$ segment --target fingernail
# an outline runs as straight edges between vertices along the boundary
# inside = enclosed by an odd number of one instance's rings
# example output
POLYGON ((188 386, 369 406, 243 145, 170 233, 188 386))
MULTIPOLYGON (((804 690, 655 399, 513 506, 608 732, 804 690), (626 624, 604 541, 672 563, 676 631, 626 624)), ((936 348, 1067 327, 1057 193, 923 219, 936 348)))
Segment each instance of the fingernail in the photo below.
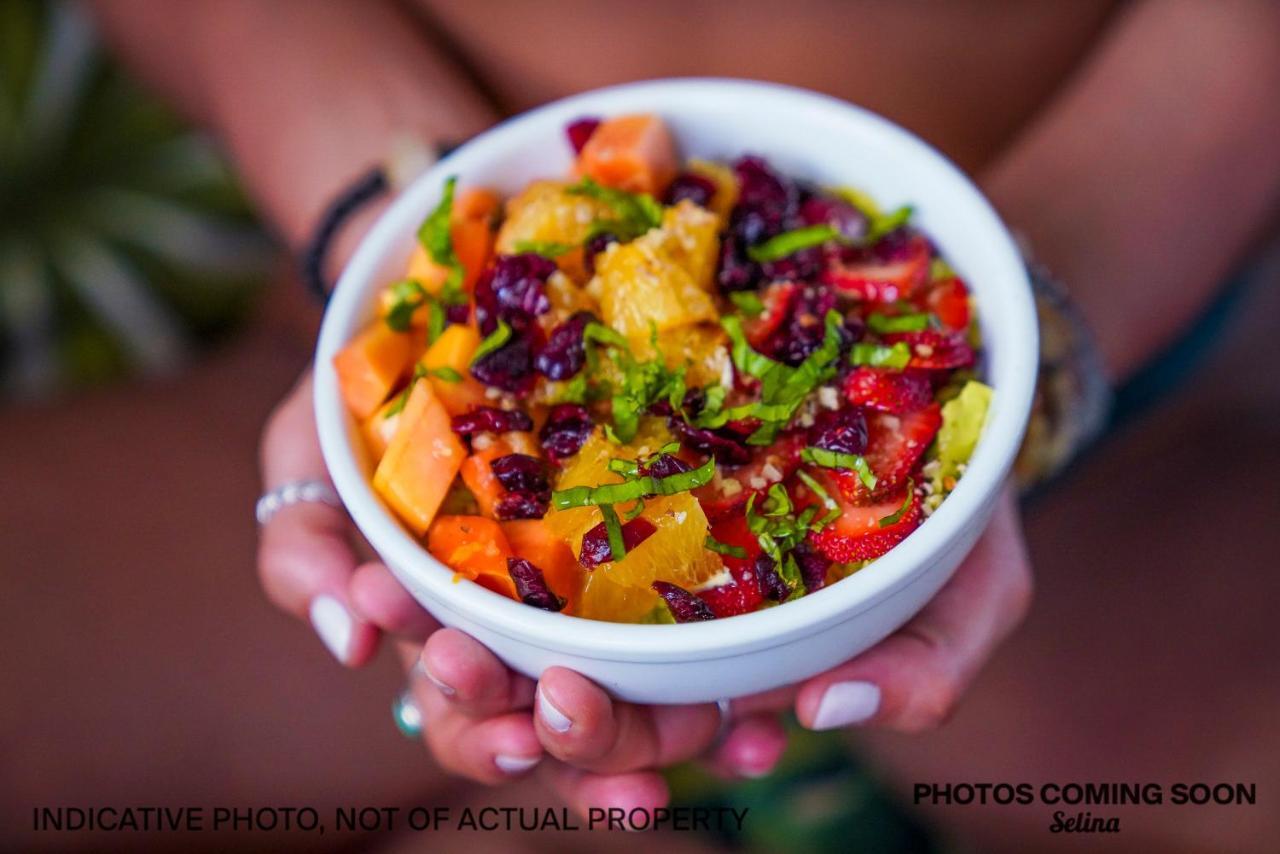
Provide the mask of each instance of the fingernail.
POLYGON ((815 730, 825 730, 864 722, 874 716, 880 704, 881 692, 878 686, 872 683, 863 681, 837 682, 828 687, 821 700, 811 728, 815 730))
POLYGON ((423 676, 437 688, 440 692, 446 696, 452 696, 456 694, 456 689, 444 682, 429 671, 423 661, 419 659, 414 668, 414 672, 423 676))
POLYGON ((310 622, 324 644, 339 662, 346 663, 353 632, 353 620, 343 605, 334 598, 327 595, 319 595, 312 600, 309 611, 310 622))
POLYGON ((513 775, 525 772, 537 765, 543 759, 541 754, 531 757, 512 756, 499 754, 494 757, 494 764, 504 773, 513 775))
POLYGON ((545 695, 543 688, 539 685, 537 692, 539 713, 545 723, 553 730, 560 733, 568 732, 572 724, 571 719, 551 702, 545 695))

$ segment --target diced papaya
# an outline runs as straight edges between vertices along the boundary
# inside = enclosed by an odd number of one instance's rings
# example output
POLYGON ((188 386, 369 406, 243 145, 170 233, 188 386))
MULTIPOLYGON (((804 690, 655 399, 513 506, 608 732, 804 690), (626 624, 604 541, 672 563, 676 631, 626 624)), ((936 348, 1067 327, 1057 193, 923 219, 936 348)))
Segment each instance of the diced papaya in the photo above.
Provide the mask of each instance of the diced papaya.
MULTIPOLYGON (((493 220, 500 204, 499 196, 490 189, 480 187, 461 191, 455 198, 450 219, 450 234, 455 254, 464 269, 463 286, 469 293, 492 253, 494 243, 493 220)), ((437 264, 425 247, 418 243, 411 256, 406 277, 420 282, 428 293, 436 294, 440 291, 448 275, 448 269, 437 264)), ((425 322, 425 313, 415 313, 414 322, 425 322)))
POLYGON ((577 164, 579 172, 596 180, 601 184, 633 192, 644 192, 660 198, 678 171, 678 158, 673 138, 662 119, 653 114, 621 115, 605 120, 592 134, 579 155, 577 164))
POLYGON ((433 391, 450 415, 463 414, 486 402, 484 386, 469 374, 470 362, 481 341, 478 331, 470 324, 454 324, 447 327, 441 335, 427 350, 420 362, 428 370, 448 368, 456 372, 461 379, 455 381, 434 375, 428 375, 433 391))
POLYGON ((340 390, 349 409, 357 418, 364 419, 373 414, 386 399, 411 362, 411 340, 407 334, 395 331, 379 320, 354 338, 333 357, 333 364, 338 376, 340 390))
POLYGON ((431 526, 426 547, 430 553, 457 573, 503 595, 516 598, 515 589, 508 570, 507 559, 512 556, 512 551, 502 528, 493 520, 477 516, 440 516, 431 526))
POLYGON ((391 412, 398 405, 398 400, 394 398, 384 404, 373 415, 361 422, 361 431, 366 447, 375 463, 381 459, 385 452, 399 425, 401 411, 391 412))
POLYGON ((398 419, 400 423, 374 473, 373 483, 375 490, 418 536, 425 532, 434 518, 465 458, 465 448, 452 430, 450 416, 433 392, 430 383, 416 382, 398 419))
POLYGON ((491 462, 501 457, 517 453, 532 456, 541 456, 535 438, 529 433, 513 431, 498 436, 482 435, 472 440, 473 452, 462 464, 460 471, 463 482, 472 493, 482 514, 495 519, 497 503, 506 493, 492 471, 491 462))
POLYGON ((583 571, 574 556, 567 542, 555 534, 543 519, 504 521, 501 525, 514 554, 529 561, 541 570, 548 585, 552 591, 568 601, 564 613, 571 613, 580 593, 583 571))

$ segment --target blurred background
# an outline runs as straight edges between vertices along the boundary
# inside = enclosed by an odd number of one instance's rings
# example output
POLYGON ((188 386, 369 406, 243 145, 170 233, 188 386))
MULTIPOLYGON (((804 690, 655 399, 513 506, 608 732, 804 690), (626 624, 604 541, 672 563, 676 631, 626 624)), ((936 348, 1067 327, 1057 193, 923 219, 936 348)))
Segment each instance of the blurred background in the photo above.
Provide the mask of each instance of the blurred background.
MULTIPOLYGON (((301 834, 195 838, 28 834, 33 805, 145 804, 149 805, 538 804, 552 804, 532 783, 490 792, 444 779, 391 725, 387 707, 401 677, 389 655, 362 673, 340 670, 310 634, 271 608, 259 593, 254 567, 257 439, 262 422, 308 361, 319 313, 294 278, 294 265, 258 225, 217 146, 142 91, 104 55, 84 10, 72 4, 0 0, 0 592, 4 684, 0 695, 0 850, 196 849, 411 850, 445 843, 428 837, 310 838, 301 834)), ((1280 338, 1280 256, 1272 239, 1214 312, 1214 343, 1186 353, 1181 385, 1123 398, 1120 426, 1057 486, 1027 506, 1027 529, 1040 586, 1029 624, 998 654, 951 725, 930 736, 843 738, 797 733, 783 776, 724 789, 689 767, 673 773, 684 802, 747 804, 760 811, 743 838, 664 838, 667 849, 813 850, 831 844, 851 850, 924 851, 995 850, 1008 833, 1045 824, 1044 809, 912 809, 905 795, 916 780, 1280 780, 1278 742, 1259 743, 1279 704, 1273 625, 1280 459, 1280 338), (1234 641, 1227 652, 1195 641, 1230 625, 1234 641), (1214 715, 1181 702, 1190 693, 1216 696, 1214 715), (1098 640, 1118 629, 1132 640, 1124 649, 1098 640), (1209 731, 1216 734, 1212 749, 1191 750, 1209 731), (1053 677, 1030 683, 1028 668, 1053 677)), ((1157 826, 1192 850, 1249 850, 1269 826, 1260 811, 1141 809, 1113 811, 1136 828, 1157 826)), ((472 850, 629 850, 657 843, 632 836, 475 834, 451 841, 472 850)), ((1140 828, 1125 836, 1129 850, 1147 850, 1140 828)))

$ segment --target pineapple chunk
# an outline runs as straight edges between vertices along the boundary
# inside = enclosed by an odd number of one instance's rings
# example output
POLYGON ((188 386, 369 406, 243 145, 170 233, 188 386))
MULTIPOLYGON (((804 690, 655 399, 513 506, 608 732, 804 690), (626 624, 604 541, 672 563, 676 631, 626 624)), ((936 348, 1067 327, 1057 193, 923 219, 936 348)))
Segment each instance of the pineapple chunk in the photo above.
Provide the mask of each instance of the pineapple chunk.
POLYGON ((696 283, 688 271, 674 259, 667 246, 670 236, 664 229, 656 229, 628 244, 613 244, 596 258, 597 275, 591 286, 592 293, 598 293, 605 322, 628 338, 634 346, 644 346, 654 328, 659 332, 704 321, 716 321, 718 313, 711 296, 696 283))
POLYGON ((676 205, 666 209, 664 213, 662 230, 667 236, 665 246, 672 259, 688 273, 696 285, 705 291, 711 292, 714 287, 714 278, 719 252, 718 232, 721 226, 718 216, 688 200, 683 200, 676 205))

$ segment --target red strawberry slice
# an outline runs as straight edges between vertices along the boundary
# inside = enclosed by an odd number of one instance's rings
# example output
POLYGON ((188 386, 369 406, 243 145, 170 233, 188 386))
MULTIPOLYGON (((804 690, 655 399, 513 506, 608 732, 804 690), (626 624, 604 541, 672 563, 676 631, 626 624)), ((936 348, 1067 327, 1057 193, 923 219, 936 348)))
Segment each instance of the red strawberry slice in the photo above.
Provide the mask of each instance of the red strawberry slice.
POLYGON ((757 350, 763 350, 767 342, 787 319, 790 313, 790 304, 800 289, 800 285, 794 282, 779 282, 770 285, 764 292, 761 297, 765 310, 756 318, 744 324, 744 331, 749 343, 757 350))
POLYGON ((831 470, 843 497, 857 504, 870 504, 894 493, 905 483, 911 472, 941 426, 941 407, 935 402, 922 409, 901 415, 879 412, 867 413, 868 438, 867 449, 863 455, 877 480, 875 491, 867 489, 856 472, 844 470, 831 470))
POLYGON ((764 599, 759 579, 753 569, 755 560, 761 552, 757 539, 748 529, 745 516, 735 515, 722 520, 711 527, 710 535, 720 542, 743 549, 747 556, 743 558, 721 555, 733 581, 697 593, 710 606, 718 618, 756 611, 764 599))
POLYGON ((918 331, 884 334, 883 339, 890 345, 900 342, 906 343, 912 352, 908 367, 935 370, 947 370, 972 366, 975 360, 975 354, 961 333, 926 329, 918 331))
POLYGON ((939 281, 932 286, 924 297, 922 308, 934 314, 941 323, 953 331, 960 332, 966 330, 969 325, 971 317, 968 289, 960 278, 954 276, 939 281))
POLYGON ((927 279, 931 257, 931 247, 922 235, 912 235, 900 240, 887 241, 884 247, 878 245, 867 251, 833 258, 821 275, 821 281, 847 294, 869 302, 891 303, 911 296, 927 279))
POLYGON ((820 531, 810 534, 809 540, 818 551, 833 561, 843 563, 874 559, 886 553, 919 526, 923 518, 920 498, 914 490, 903 487, 878 504, 860 505, 837 498, 842 514, 820 531), (901 516, 897 520, 882 527, 881 522, 900 512, 901 516))
POLYGON ((805 433, 797 432, 781 435, 773 445, 756 448, 750 460, 743 465, 730 469, 721 468, 719 484, 715 480, 693 491, 708 519, 713 522, 741 510, 752 493, 762 497, 770 486, 790 476, 799 465, 799 455, 805 444, 805 433))
POLYGON ((901 371, 863 366, 858 366, 850 372, 844 384, 844 394, 852 404, 879 411, 900 414, 922 409, 933 400, 933 391, 928 375, 923 371, 911 369, 901 371))

